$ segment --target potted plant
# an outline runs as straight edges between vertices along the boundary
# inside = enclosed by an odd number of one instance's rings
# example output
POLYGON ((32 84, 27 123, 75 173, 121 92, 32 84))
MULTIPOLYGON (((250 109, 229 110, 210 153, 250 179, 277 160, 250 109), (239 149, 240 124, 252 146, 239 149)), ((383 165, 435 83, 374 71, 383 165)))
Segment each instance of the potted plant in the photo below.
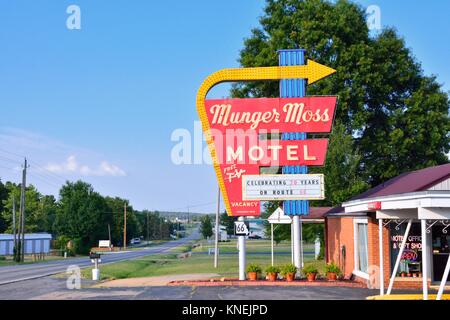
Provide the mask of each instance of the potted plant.
POLYGON ((403 270, 400 274, 401 277, 405 277, 406 276, 406 272, 404 271, 403 270))
POLYGON ((302 271, 307 277, 308 281, 312 282, 313 281, 316 279, 316 276, 318 272, 318 269, 313 265, 306 265, 302 270, 302 271))
POLYGON ((280 268, 276 266, 268 266, 265 270, 265 271, 269 278, 269 281, 276 281, 277 279, 278 273, 280 272, 280 268))
POLYGON ((284 278, 285 276, 286 281, 290 282, 294 281, 297 270, 296 266, 293 264, 285 264, 281 269, 281 274, 284 278))
POLYGON ((257 280, 258 276, 258 274, 262 272, 260 265, 256 264, 249 264, 246 269, 249 279, 249 280, 253 281, 257 280))
POLYGON ((325 271, 327 275, 328 280, 332 281, 336 281, 337 280, 337 276, 341 274, 340 268, 333 262, 329 262, 325 267, 325 271))

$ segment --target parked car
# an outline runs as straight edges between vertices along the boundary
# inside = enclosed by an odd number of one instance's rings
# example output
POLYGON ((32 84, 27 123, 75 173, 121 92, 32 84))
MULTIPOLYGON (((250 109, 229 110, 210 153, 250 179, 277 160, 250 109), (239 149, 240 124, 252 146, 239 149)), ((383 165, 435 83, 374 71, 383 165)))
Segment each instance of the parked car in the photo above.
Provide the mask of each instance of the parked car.
POLYGON ((131 245, 140 244, 141 242, 140 238, 134 238, 130 240, 130 243, 131 245))

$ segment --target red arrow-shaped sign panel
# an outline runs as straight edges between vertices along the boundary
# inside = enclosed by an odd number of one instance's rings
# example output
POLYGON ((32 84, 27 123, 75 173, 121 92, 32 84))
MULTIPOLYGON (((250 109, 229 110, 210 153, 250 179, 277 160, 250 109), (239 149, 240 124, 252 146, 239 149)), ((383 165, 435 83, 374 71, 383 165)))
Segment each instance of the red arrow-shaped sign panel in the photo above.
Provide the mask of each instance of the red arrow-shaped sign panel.
POLYGON ((219 182, 224 184, 226 192, 224 199, 231 209, 230 215, 239 216, 258 216, 260 212, 260 201, 243 201, 242 196, 242 175, 260 175, 260 167, 274 167, 290 165, 296 165, 319 166, 324 164, 328 142, 328 139, 298 140, 279 140, 280 133, 295 132, 318 133, 326 133, 331 131, 337 99, 334 95, 324 97, 286 98, 237 99, 205 100, 206 111, 210 129, 210 133, 213 140, 217 163, 220 168, 219 182))

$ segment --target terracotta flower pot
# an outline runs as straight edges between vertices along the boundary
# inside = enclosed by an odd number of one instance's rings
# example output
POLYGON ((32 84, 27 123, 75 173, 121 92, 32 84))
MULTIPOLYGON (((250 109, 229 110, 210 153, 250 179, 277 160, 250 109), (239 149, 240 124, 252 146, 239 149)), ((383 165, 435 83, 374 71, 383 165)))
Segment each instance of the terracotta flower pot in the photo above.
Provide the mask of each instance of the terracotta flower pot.
POLYGON ((407 274, 403 272, 399 275, 401 275, 401 277, 405 277, 406 275, 407 274))
POLYGON ((293 282, 295 279, 295 273, 289 273, 287 274, 286 275, 286 281, 289 282, 293 282))
POLYGON ((248 272, 248 276, 250 281, 256 281, 258 277, 258 273, 256 272, 248 272))
POLYGON ((333 272, 328 272, 327 275, 328 280, 331 281, 336 281, 337 279, 337 274, 333 272))
POLYGON ((276 281, 277 279, 277 275, 279 274, 275 273, 268 273, 269 281, 276 281))
POLYGON ((316 277, 316 273, 308 273, 307 275, 307 279, 310 283, 311 282, 315 281, 316 277))

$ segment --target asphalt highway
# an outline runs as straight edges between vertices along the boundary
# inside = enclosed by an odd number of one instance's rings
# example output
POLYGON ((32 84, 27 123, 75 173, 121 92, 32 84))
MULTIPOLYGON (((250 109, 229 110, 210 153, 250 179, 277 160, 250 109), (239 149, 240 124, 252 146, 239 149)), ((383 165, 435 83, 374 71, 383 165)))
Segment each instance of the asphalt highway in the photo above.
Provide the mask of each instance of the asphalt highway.
MULTIPOLYGON (((47 262, 34 263, 19 265, 6 266, 0 267, 0 285, 39 278, 66 272, 69 266, 75 265, 81 268, 89 267, 93 265, 89 257, 82 257, 78 258, 72 258, 47 262)), ((194 231, 190 236, 177 240, 170 241, 162 244, 136 250, 127 251, 104 254, 101 257, 101 264, 107 264, 122 261, 131 260, 145 256, 164 253, 175 247, 184 245, 191 240, 200 238, 199 237, 198 231, 194 231)))

